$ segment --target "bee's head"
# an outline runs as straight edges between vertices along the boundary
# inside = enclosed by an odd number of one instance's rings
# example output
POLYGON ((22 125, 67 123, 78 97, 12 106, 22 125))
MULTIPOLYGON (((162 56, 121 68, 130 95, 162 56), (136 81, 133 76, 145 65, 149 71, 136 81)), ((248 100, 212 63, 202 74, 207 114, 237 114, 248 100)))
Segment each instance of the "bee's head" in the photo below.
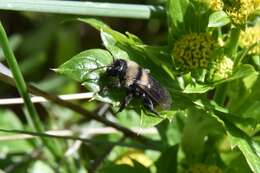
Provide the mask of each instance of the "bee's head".
POLYGON ((125 70, 126 66, 126 61, 121 59, 118 59, 114 61, 113 62, 111 65, 109 65, 106 71, 108 75, 114 76, 118 76, 119 75, 125 70))

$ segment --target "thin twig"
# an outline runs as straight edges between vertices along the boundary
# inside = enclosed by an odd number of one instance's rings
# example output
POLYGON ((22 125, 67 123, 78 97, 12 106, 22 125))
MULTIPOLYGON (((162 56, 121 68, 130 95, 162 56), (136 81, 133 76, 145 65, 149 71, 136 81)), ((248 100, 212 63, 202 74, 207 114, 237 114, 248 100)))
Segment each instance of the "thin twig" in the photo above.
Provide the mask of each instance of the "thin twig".
MULTIPOLYGON (((0 135, 0 141, 11 141, 16 140, 14 141, 20 140, 31 139, 37 137, 29 134, 15 134, 13 135, 0 135)), ((73 135, 73 132, 70 130, 51 130, 53 131, 48 131, 44 132, 44 133, 57 136, 69 136, 73 135)))
MULTIPOLYGON (((158 145, 157 146, 156 141, 150 139, 136 133, 120 125, 108 120, 103 117, 97 116, 98 115, 92 113, 77 105, 67 101, 62 100, 58 97, 45 92, 37 88, 32 85, 27 84, 29 91, 30 92, 35 95, 41 96, 59 105, 63 106, 72 110, 84 116, 86 116, 90 119, 92 119, 100 122, 104 124, 105 125, 112 127, 120 131, 126 136, 142 143, 151 147, 153 147, 156 149, 160 149, 164 146, 158 145)), ((1 73, 0 74, 0 80, 13 86, 15 86, 14 81, 12 78, 1 73)))
MULTIPOLYGON (((88 93, 83 93, 69 94, 57 96, 61 99, 64 100, 76 100, 85 99, 89 99, 93 97, 94 93, 90 92, 86 92, 88 93)), ((21 98, 6 98, 4 99, 0 99, 0 105, 6 105, 19 104, 23 104, 24 102, 25 101, 21 98)), ((35 103, 47 102, 50 101, 44 98, 45 97, 38 96, 32 96, 31 99, 32 102, 35 103)))
POLYGON ((12 133, 20 134, 24 134, 37 137, 48 138, 52 138, 70 140, 77 140, 85 143, 92 144, 109 145, 115 144, 118 145, 126 147, 130 147, 134 148, 145 149, 159 150, 158 146, 156 149, 153 145, 148 145, 146 146, 135 144, 121 143, 119 144, 115 142, 105 141, 102 140, 88 139, 76 136, 70 135, 56 135, 45 133, 34 132, 30 131, 18 130, 13 129, 11 130, 4 129, 0 129, 1 132, 12 133))
MULTIPOLYGON (((88 136, 99 135, 116 134, 120 133, 119 131, 113 128, 109 127, 97 127, 93 128, 84 128, 79 132, 81 133, 88 137, 88 136)), ((0 141, 7 141, 20 140, 31 139, 37 137, 32 135, 26 134, 15 134, 13 135, 0 135, 0 141)), ((67 130, 66 129, 62 130, 55 130, 47 131, 44 133, 58 136, 70 136, 74 134, 75 133, 71 130, 67 130)), ((156 129, 157 128, 143 128, 140 134, 147 134, 154 135, 158 133, 156 129)), ((140 132, 140 128, 138 127, 134 127, 136 128, 131 128, 131 130, 137 133, 140 132)))

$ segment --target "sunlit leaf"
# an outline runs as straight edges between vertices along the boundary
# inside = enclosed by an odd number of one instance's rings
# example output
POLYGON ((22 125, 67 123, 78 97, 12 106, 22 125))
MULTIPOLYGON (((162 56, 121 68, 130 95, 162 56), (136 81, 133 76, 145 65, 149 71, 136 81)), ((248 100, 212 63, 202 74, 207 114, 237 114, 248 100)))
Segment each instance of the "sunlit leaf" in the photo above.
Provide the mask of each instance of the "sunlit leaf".
MULTIPOLYGON (((23 140, 8 140, 7 135, 9 134, 7 133, 1 132, 0 135, 1 142, 0 143, 0 151, 3 155, 3 158, 5 154, 17 152, 24 152, 28 150, 31 150, 33 146, 27 141, 23 140), (6 138, 6 141, 5 139, 6 138)), ((19 118, 11 111, 2 109, 0 109, 0 114, 1 116, 0 121, 0 125, 2 129, 23 129, 23 125, 19 118)))
POLYGON ((230 23, 230 19, 227 14, 223 11, 218 11, 213 13, 212 13, 209 18, 208 28, 209 27, 221 27, 229 23, 230 23))
POLYGON ((208 91, 213 89, 215 87, 208 85, 204 84, 200 84, 196 83, 197 84, 188 84, 183 91, 185 93, 204 93, 208 91))
POLYGON ((259 73, 257 72, 256 72, 253 66, 248 64, 245 64, 238 66, 233 73, 228 79, 218 81, 217 83, 216 81, 216 84, 220 84, 221 83, 230 81, 241 78, 247 77, 251 75, 256 75, 259 73))
POLYGON ((143 128, 153 127, 154 126, 161 122, 163 119, 163 117, 160 117, 156 115, 151 113, 149 117, 149 113, 147 114, 143 111, 141 111, 141 118, 140 127, 143 128))
POLYGON ((217 123, 215 119, 208 115, 205 111, 194 108, 190 108, 188 111, 188 116, 187 121, 184 127, 182 135, 182 146, 187 158, 191 163, 195 163, 199 161, 202 159, 202 155, 204 151, 205 147, 205 137, 210 134, 219 134, 223 133, 223 130, 219 123, 217 123))
POLYGON ((224 116, 220 114, 218 114, 218 119, 222 124, 225 128, 227 132, 229 139, 233 148, 236 147, 237 147, 240 149, 244 156, 248 164, 252 171, 253 171, 256 173, 260 173, 260 147, 258 143, 257 143, 251 138, 247 134, 237 127, 230 121, 224 116))
POLYGON ((118 104, 112 98, 118 95, 118 91, 112 90, 117 87, 109 87, 117 84, 111 82, 105 74, 106 65, 110 64, 113 60, 111 54, 107 51, 100 49, 91 49, 86 51, 79 53, 63 64, 56 70, 58 73, 66 75, 71 78, 81 83, 90 91, 97 93, 93 99, 95 99, 114 104, 118 104))
POLYGON ((54 173, 54 172, 50 166, 45 163, 41 161, 36 161, 29 169, 28 173, 36 173, 41 172, 50 173, 54 173))
POLYGON ((181 34, 181 33, 185 32, 186 28, 185 27, 185 16, 189 6, 189 1, 187 0, 168 0, 167 3, 167 9, 168 23, 170 38, 171 39, 176 36, 181 34))

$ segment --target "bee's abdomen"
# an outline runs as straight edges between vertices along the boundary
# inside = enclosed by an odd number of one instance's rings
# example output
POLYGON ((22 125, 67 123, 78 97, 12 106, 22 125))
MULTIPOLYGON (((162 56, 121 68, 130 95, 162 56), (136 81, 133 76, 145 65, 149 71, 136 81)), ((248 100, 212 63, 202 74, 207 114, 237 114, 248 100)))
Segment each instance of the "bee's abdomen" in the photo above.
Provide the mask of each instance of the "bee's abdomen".
POLYGON ((149 85, 151 85, 151 88, 147 91, 154 102, 162 108, 165 109, 169 109, 171 107, 172 101, 171 96, 167 89, 165 87, 161 86, 159 82, 151 76, 149 76, 149 85))

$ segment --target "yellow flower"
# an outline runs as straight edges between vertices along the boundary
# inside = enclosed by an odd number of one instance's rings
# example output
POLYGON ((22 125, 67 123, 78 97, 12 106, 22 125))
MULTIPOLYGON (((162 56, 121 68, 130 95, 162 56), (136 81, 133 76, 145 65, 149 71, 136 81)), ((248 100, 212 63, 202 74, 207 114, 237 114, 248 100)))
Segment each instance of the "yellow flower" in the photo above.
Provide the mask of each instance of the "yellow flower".
POLYGON ((214 48, 216 48, 217 43, 211 36, 206 33, 192 33, 190 34, 184 35, 184 36, 175 42, 174 47, 172 51, 173 56, 178 63, 181 64, 181 68, 186 70, 190 70, 195 69, 200 67, 204 68, 208 68, 209 60, 210 62, 210 57, 212 53, 214 48))
POLYGON ((219 11, 223 9, 224 4, 222 0, 210 0, 209 4, 209 8, 213 10, 214 11, 219 11))
POLYGON ((203 4, 210 9, 214 11, 219 11, 223 9, 224 4, 222 0, 195 0, 198 2, 203 4))
POLYGON ((251 27, 246 28, 246 30, 241 32, 240 39, 240 45, 245 48, 249 48, 254 45, 256 45, 250 49, 248 53, 251 54, 260 54, 260 25, 255 25, 257 26, 251 27), (257 43, 259 44, 256 44, 257 43))
POLYGON ((115 160, 115 163, 118 164, 126 164, 132 166, 134 166, 133 160, 134 160, 138 162, 143 165, 143 166, 148 167, 152 164, 152 160, 148 157, 141 151, 137 150, 129 150, 129 151, 123 154, 122 156, 115 160))
POLYGON ((201 59, 200 62, 200 66, 206 68, 208 67, 208 61, 205 59, 201 59))
POLYGON ((226 11, 231 18, 234 23, 238 25, 244 25, 247 21, 250 15, 252 15, 258 7, 259 5, 259 0, 234 0, 232 4, 228 5, 230 6, 226 8, 226 11))

